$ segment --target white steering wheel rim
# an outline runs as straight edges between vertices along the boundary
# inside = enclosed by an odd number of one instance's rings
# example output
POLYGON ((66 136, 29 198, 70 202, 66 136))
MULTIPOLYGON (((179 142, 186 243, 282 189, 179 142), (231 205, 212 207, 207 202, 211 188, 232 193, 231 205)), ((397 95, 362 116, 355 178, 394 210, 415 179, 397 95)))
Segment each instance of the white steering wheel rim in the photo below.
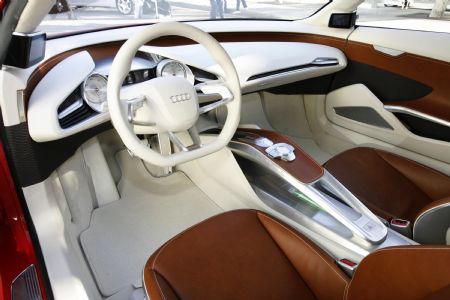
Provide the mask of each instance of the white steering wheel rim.
POLYGON ((107 95, 109 111, 112 123, 127 148, 137 156, 149 163, 157 166, 166 167, 173 166, 199 158, 218 151, 223 148, 229 143, 238 127, 240 119, 241 97, 241 90, 238 76, 232 60, 220 44, 209 34, 193 26, 176 22, 163 22, 149 27, 136 34, 126 41, 117 54, 113 62, 108 80, 107 95), (188 38, 204 46, 223 70, 225 84, 233 95, 233 100, 227 103, 227 117, 221 132, 215 140, 199 148, 187 152, 182 151, 166 156, 159 153, 142 144, 134 132, 132 124, 128 122, 125 111, 120 99, 120 89, 129 71, 134 57, 140 47, 157 38, 170 35, 188 38))

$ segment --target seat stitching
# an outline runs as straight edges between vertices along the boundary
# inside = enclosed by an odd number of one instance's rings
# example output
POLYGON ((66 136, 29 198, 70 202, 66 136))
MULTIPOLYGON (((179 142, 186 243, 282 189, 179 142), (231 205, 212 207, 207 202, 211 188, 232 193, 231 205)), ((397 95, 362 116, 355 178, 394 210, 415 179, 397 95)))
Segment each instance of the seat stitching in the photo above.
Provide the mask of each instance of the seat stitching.
POLYGON ((347 280, 344 279, 341 274, 339 274, 329 262, 319 253, 305 241, 305 240, 295 233, 293 231, 274 219, 267 216, 268 215, 262 214, 260 215, 271 221, 276 223, 288 231, 290 234, 299 239, 309 248, 321 258, 332 270, 334 272, 344 281, 346 285, 348 284, 347 280))
POLYGON ((410 183, 422 192, 429 197, 429 195, 422 190, 417 184, 412 181, 406 176, 397 168, 389 161, 378 151, 374 151, 379 158, 387 164, 393 169, 410 183))
POLYGON ((443 250, 447 251, 450 250, 450 247, 423 247, 421 246, 417 247, 411 246, 409 247, 397 246, 395 247, 383 248, 376 251, 373 253, 385 251, 399 250, 397 249, 406 250, 443 250))
MULTIPOLYGON (((379 158, 387 164, 394 170, 399 174, 408 182, 413 186, 415 187, 425 195, 430 199, 428 200, 432 200, 432 199, 428 193, 427 193, 413 181, 402 172, 396 167, 388 160, 383 156, 383 152, 389 153, 385 151, 381 152, 375 148, 374 151, 379 158)), ((418 213, 416 212, 412 215, 416 215, 418 213)), ((390 215, 393 215, 391 212, 390 215)), ((411 161, 411 162, 415 163, 412 161, 411 161)), ((397 156, 400 157, 402 156, 397 156)))
POLYGON ((432 200, 434 199, 425 191, 411 179, 403 172, 392 163, 389 160, 389 158, 386 158, 382 155, 392 155, 398 157, 396 158, 404 159, 410 163, 417 166, 422 167, 440 177, 444 177, 445 179, 445 175, 427 166, 421 164, 409 159, 396 154, 381 150, 376 149, 375 152, 378 156, 379 157, 388 164, 406 179, 427 196, 432 200))
POLYGON ((155 272, 152 272, 152 276, 153 276, 159 290, 161 295, 162 295, 163 299, 166 300, 165 294, 164 293, 161 287, 157 278, 156 277, 155 272))
MULTIPOLYGON (((436 175, 439 175, 439 177, 444 177, 444 178, 448 177, 444 174, 426 165, 422 164, 418 162, 403 156, 399 155, 395 153, 389 152, 381 149, 373 148, 377 151, 376 152, 388 153, 386 154, 391 155, 398 157, 397 158, 403 159, 409 162, 414 165, 422 167, 430 171, 436 175)), ((380 153, 379 155, 381 156, 380 153)), ((393 165, 392 166, 395 168, 393 165)))
POLYGON ((348 284, 347 283, 343 296, 342 300, 343 298, 343 300, 347 299, 348 295, 348 292, 351 282, 348 284))

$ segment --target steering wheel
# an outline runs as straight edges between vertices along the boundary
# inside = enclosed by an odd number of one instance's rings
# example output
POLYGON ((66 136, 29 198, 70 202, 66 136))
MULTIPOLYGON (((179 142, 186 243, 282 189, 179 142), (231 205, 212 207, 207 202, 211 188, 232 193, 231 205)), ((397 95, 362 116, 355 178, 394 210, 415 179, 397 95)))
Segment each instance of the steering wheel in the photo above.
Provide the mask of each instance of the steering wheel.
POLYGON ((147 162, 156 166, 167 167, 194 160, 220 150, 230 142, 239 124, 241 101, 241 91, 239 79, 235 68, 229 56, 220 44, 209 34, 193 26, 175 22, 163 22, 149 27, 133 36, 125 42, 118 52, 112 64, 107 87, 107 100, 112 123, 127 148, 135 155, 147 162), (121 88, 130 69, 132 61, 139 48, 152 40, 164 36, 178 36, 190 39, 204 46, 222 69, 223 73, 218 80, 214 80, 194 86, 186 79, 178 77, 161 77, 121 88), (206 113, 221 106, 227 106, 227 116, 220 134, 210 142, 203 145, 195 126, 200 114, 206 113), (142 143, 136 134, 166 134, 179 151, 168 155, 163 155, 142 143), (214 93, 220 95, 220 100, 201 107, 198 102, 197 89, 206 94, 214 93), (176 133, 188 131, 192 145, 185 145, 176 133))

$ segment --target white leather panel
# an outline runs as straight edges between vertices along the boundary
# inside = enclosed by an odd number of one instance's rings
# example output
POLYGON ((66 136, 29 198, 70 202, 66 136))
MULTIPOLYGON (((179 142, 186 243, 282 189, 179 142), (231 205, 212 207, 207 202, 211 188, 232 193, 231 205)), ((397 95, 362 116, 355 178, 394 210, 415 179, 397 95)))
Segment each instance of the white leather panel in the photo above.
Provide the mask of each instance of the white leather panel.
MULTIPOLYGON (((329 120, 334 124, 365 135, 388 143, 397 147, 404 148, 450 164, 450 143, 422 137, 416 135, 407 130, 403 124, 390 112, 384 109, 383 104, 364 84, 354 84, 334 91, 328 94, 326 98, 326 114, 329 120), (376 111, 384 120, 386 120, 393 129, 388 129, 370 125, 340 116, 334 110, 335 107, 369 107, 376 111)), ((354 141, 356 145, 359 142, 354 141)))
POLYGON ((55 66, 39 83, 34 90, 30 98, 28 109, 28 119, 30 136, 37 142, 44 142, 62 138, 73 134, 102 123, 110 118, 108 114, 100 114, 90 118, 79 124, 67 129, 61 129, 58 121, 57 110, 59 106, 85 79, 95 68, 95 64, 91 56, 85 51, 73 55, 65 59, 55 66))
MULTIPOLYGON (((239 75, 242 91, 246 93, 310 78, 321 76, 333 73, 345 68, 347 61, 345 56, 342 51, 332 47, 321 45, 308 43, 286 42, 235 42, 221 44, 232 59, 239 75), (317 58, 337 58, 338 64, 334 66, 327 66, 313 67, 287 72, 253 80, 248 80, 252 76, 293 67, 305 65, 309 64, 317 58)), ((157 47, 147 46, 141 47, 142 51, 159 54, 163 56, 181 61, 187 64, 221 76, 223 72, 218 64, 214 61, 205 48, 197 44, 193 45, 189 45, 172 47, 157 47)))
POLYGON ((431 58, 448 62, 450 62, 450 34, 445 33, 429 32, 406 30, 392 29, 369 27, 361 27, 356 28, 350 35, 349 40, 369 44, 380 47, 383 47, 431 58))

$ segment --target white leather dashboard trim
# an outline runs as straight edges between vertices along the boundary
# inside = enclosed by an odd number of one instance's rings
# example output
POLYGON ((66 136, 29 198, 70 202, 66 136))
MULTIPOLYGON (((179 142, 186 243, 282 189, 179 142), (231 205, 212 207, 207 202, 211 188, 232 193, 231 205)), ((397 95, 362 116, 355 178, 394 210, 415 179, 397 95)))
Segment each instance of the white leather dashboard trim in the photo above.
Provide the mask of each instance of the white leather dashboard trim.
POLYGON ((353 31, 349 37, 349 40, 352 41, 364 43, 392 49, 435 59, 450 62, 450 34, 444 33, 428 32, 394 29, 366 27, 360 26, 353 31))
MULTIPOLYGON (((343 52, 335 48, 318 44, 287 42, 243 42, 241 43, 221 43, 226 52, 230 55, 237 70, 243 93, 248 93, 319 76, 330 74, 345 68, 347 61, 343 52), (332 58, 337 60, 337 65, 316 66, 310 65, 316 58, 332 58), (252 80, 247 80, 252 76, 305 65, 308 67, 292 70, 285 70, 252 80)), ((43 142, 60 139, 82 131, 108 121, 110 117, 108 112, 92 116, 76 125, 66 129, 61 128, 58 121, 57 110, 59 106, 84 80, 94 69, 108 70, 109 66, 102 65, 96 68, 93 58, 85 51, 84 51, 67 58, 54 67, 37 85, 30 98, 28 116, 31 137, 38 142, 43 142)), ((180 61, 191 66, 222 76, 223 72, 219 65, 215 62, 204 47, 196 44, 173 47, 157 47, 143 46, 140 50, 145 52, 157 54, 180 61)))
POLYGON ((65 59, 55 66, 38 84, 31 95, 28 108, 28 120, 30 136, 37 142, 44 142, 62 138, 73 134, 102 123, 109 119, 109 114, 100 114, 93 117, 68 129, 61 129, 58 121, 57 110, 59 106, 85 79, 95 68, 95 64, 91 56, 85 51, 73 55, 65 59))
MULTIPOLYGON (((338 71, 346 67, 347 61, 343 52, 335 48, 318 44, 291 42, 234 42, 221 44, 233 60, 239 76, 243 93, 248 93, 297 81, 330 74, 338 71), (253 80, 249 80, 252 76, 299 66, 307 65, 313 62, 317 58, 336 58, 339 64, 332 66, 312 66, 307 68, 290 71, 286 71, 253 80)), ((172 47, 162 47, 144 46, 140 48, 141 51, 157 54, 180 61, 184 63, 217 75, 221 77, 223 73, 221 69, 208 53, 206 49, 198 44, 172 47)))

